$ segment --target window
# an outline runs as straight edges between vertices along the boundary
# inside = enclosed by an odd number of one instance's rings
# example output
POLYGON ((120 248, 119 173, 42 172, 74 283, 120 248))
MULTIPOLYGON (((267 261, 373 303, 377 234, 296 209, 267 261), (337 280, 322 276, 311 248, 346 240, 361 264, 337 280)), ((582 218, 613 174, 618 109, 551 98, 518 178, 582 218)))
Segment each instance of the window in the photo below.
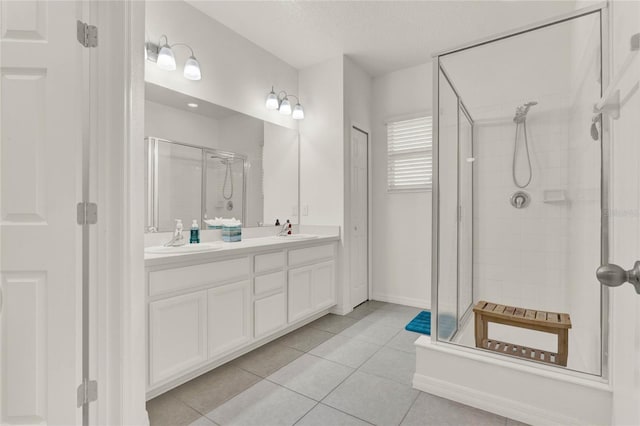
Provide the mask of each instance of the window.
POLYGON ((391 122, 387 124, 388 154, 388 191, 423 190, 430 190, 432 186, 432 119, 431 115, 413 119, 391 122))

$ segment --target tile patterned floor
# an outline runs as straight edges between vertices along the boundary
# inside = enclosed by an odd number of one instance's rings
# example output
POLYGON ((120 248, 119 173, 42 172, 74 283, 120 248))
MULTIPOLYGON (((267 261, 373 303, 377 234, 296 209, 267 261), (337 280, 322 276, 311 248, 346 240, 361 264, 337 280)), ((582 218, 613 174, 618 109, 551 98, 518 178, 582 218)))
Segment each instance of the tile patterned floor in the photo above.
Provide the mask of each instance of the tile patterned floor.
POLYGON ((327 315, 303 327, 148 402, 147 406, 152 426, 214 426, 218 425, 295 426, 314 425, 320 426, 399 425, 442 425, 517 426, 521 424, 506 418, 415 390, 411 386, 415 365, 415 350, 413 343, 419 334, 404 331, 404 326, 418 313, 419 309, 370 300, 345 316, 327 315))

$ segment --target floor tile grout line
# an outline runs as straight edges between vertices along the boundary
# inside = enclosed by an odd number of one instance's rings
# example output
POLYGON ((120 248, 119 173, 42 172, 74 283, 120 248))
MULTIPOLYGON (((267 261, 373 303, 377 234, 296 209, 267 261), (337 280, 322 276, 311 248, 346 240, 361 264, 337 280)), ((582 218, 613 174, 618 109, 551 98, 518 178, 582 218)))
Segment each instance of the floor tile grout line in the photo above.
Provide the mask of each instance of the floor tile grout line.
POLYGON ((317 403, 312 407, 299 418, 290 426, 294 426, 297 424, 308 414, 316 407, 320 404, 318 401, 314 401, 317 403))
POLYGON ((420 396, 422 392, 418 390, 417 394, 400 421, 398 424, 398 426, 402 424, 406 417, 413 407, 420 396))
POLYGON ((357 367, 337 385, 333 388, 331 390, 320 402, 322 402, 341 385, 350 377, 356 372, 359 371, 359 368, 371 359, 382 347, 381 345, 375 352, 374 352, 364 361, 357 367))
POLYGON ((374 424, 355 415, 351 413, 345 411, 339 408, 337 408, 321 402, 318 403, 318 404, 340 412, 344 414, 357 419, 370 425, 374 425, 374 424))

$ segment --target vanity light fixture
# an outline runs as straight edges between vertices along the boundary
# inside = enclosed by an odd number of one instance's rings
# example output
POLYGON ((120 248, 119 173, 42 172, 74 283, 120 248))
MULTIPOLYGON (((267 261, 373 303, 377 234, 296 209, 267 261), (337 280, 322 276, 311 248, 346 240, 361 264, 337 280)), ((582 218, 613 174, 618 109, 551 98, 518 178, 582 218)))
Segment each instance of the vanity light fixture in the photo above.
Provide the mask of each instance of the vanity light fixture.
POLYGON ((285 91, 281 91, 276 95, 273 86, 271 90, 267 95, 265 105, 268 110, 277 110, 284 115, 292 115, 292 119, 299 120, 304 119, 304 111, 302 106, 299 101, 299 98, 295 95, 290 95, 285 91), (297 103, 292 109, 289 97, 295 98, 297 103))
POLYGON ((186 79, 196 81, 201 80, 201 72, 199 63, 195 57, 193 50, 187 43, 175 43, 171 45, 168 43, 168 39, 166 35, 162 35, 158 44, 155 44, 151 42, 146 42, 146 59, 157 64, 159 68, 168 71, 174 71, 176 68, 176 60, 172 49, 176 46, 184 46, 188 48, 191 54, 184 65, 183 74, 186 79), (164 40, 164 44, 162 44, 163 38, 164 40))

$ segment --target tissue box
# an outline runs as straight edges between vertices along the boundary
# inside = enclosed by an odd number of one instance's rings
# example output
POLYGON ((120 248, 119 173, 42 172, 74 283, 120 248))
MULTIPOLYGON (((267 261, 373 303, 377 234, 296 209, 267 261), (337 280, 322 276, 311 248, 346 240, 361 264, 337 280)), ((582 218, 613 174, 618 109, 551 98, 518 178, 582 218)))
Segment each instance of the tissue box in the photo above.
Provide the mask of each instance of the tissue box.
POLYGON ((236 242, 241 241, 241 237, 242 233, 241 226, 230 226, 222 225, 222 240, 226 242, 236 242))

